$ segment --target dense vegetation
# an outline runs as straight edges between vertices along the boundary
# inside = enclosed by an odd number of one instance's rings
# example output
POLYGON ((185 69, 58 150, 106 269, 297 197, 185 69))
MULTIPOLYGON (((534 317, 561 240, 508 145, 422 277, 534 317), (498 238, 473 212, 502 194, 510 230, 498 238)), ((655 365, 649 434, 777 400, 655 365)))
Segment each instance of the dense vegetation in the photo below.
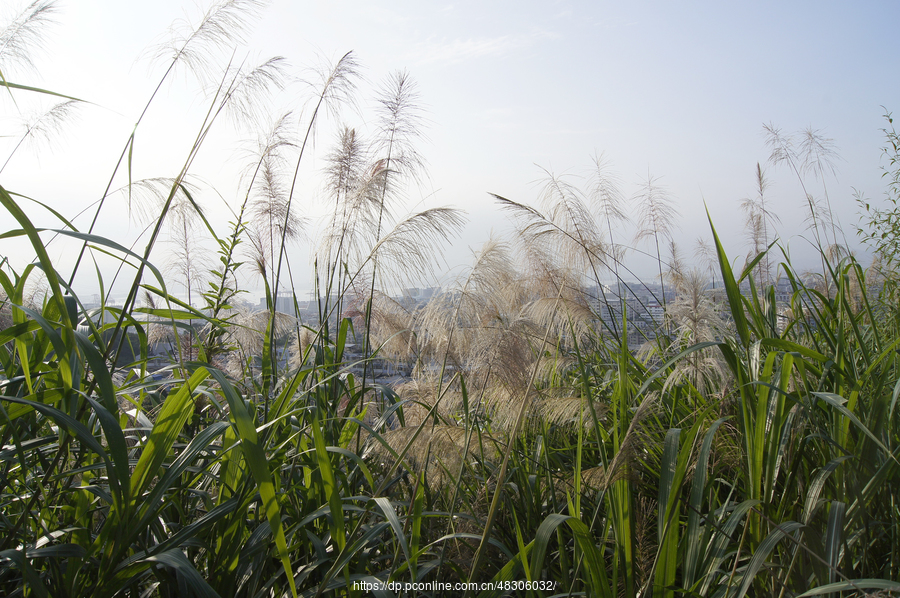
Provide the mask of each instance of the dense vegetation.
MULTIPOLYGON (((319 113, 336 109, 352 95, 355 64, 350 53, 324 72, 299 140, 290 138, 297 119, 279 118, 261 140, 230 230, 217 232, 198 207, 189 174, 194 159, 218 118, 279 81, 278 60, 245 70, 224 69, 182 168, 173 178, 131 181, 130 137, 111 180, 128 179, 127 194, 105 193, 99 205, 127 196, 154 206, 143 251, 74 227, 60 215, 57 234, 77 240, 83 252, 73 272, 60 272, 46 249, 50 232, 34 228, 26 190, 0 189, 0 204, 17 225, 3 237, 27 237, 36 259, 18 272, 6 262, 0 270, 0 593, 10 596, 272 596, 369 595, 353 582, 551 581, 534 589, 469 588, 468 595, 714 596, 891 595, 900 586, 900 428, 896 406, 900 388, 900 311, 893 290, 897 226, 890 208, 872 212, 863 234, 876 241, 877 266, 867 270, 839 248, 839 234, 809 196, 812 231, 820 250, 821 270, 800 274, 779 254, 759 168, 759 197, 745 204, 753 248, 738 273, 713 232, 712 267, 699 272, 661 255, 674 210, 651 179, 642 192, 642 233, 658 257, 666 319, 637 350, 629 344, 628 290, 619 282, 630 278, 615 227, 623 215, 619 194, 599 159, 589 190, 550 176, 539 208, 496 197, 519 225, 515 244, 493 239, 480 250, 466 275, 415 311, 386 295, 411 273, 428 270, 430 254, 462 223, 458 211, 442 207, 395 219, 391 201, 418 170, 414 87, 406 74, 390 76, 379 98, 379 134, 370 144, 347 127, 326 162, 333 212, 316 255, 316 318, 293 318, 275 309, 290 268, 285 247, 298 229, 294 184, 319 113), (96 252, 116 257, 134 278, 123 306, 87 308, 70 287, 96 252), (253 268, 266 286, 269 309, 254 314, 239 306, 238 273, 253 268), (410 381, 395 388, 375 383, 374 369, 387 358, 410 367, 410 381), (149 258, 165 230, 180 243, 167 279, 149 258), (216 240, 216 265, 207 273, 192 241, 198 228, 216 240), (178 280, 206 280, 180 300, 167 289, 178 280), (167 365, 158 371, 151 350, 161 342, 173 347, 167 365), (789 281, 787 302, 776 302, 776 276, 789 281), (31 283, 41 274, 47 294, 31 299, 31 283)), ((241 19, 242 2, 220 3, 173 45, 163 82, 176 66, 194 66, 211 35, 218 44, 241 19)), ((800 177, 820 166, 804 148, 825 146, 810 132, 804 145, 772 129, 773 163, 786 164, 800 177)), ((3 48, 22 52, 52 5, 36 1, 5 34, 3 48)), ((896 134, 888 130, 890 188, 896 197, 896 134)), ((3 93, 47 95, 5 77, 3 93)), ((461 591, 422 586, 406 595, 459 595, 461 591)), ((399 596, 397 585, 370 592, 399 596)))

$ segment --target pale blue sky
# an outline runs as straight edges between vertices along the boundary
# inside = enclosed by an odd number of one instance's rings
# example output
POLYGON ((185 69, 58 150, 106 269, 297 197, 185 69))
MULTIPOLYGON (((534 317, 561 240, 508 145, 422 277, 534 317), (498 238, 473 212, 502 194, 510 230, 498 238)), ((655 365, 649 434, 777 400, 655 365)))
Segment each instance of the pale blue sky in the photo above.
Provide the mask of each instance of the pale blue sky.
MULTIPOLYGON (((833 140, 840 154, 837 177, 825 179, 832 205, 851 243, 858 212, 852 197, 854 187, 874 199, 882 198, 881 159, 883 108, 900 110, 899 5, 893 2, 453 2, 281 2, 270 4, 235 57, 254 61, 282 54, 301 72, 303 68, 353 49, 368 81, 360 88, 360 114, 346 113, 342 121, 365 130, 371 119, 371 90, 392 71, 405 68, 417 82, 428 121, 423 151, 431 176, 422 189, 409 191, 410 208, 424 197, 428 206, 452 204, 467 210, 471 223, 447 257, 452 265, 468 262, 467 247, 477 248, 492 231, 506 232, 509 223, 489 198, 488 191, 534 204, 542 168, 576 177, 587 172, 593 152, 604 152, 621 178, 624 193, 631 196, 641 178, 652 172, 676 199, 681 216, 675 238, 690 255, 698 236, 709 236, 703 208, 704 198, 734 258, 746 251, 738 207, 740 199, 753 193, 755 164, 769 158, 761 125, 771 123, 789 133, 812 126, 833 140)), ((63 2, 35 71, 21 71, 17 78, 91 101, 51 151, 17 155, 0 177, 4 186, 44 201, 69 215, 101 195, 119 152, 162 70, 146 59, 146 47, 165 38, 166 27, 176 18, 196 19, 199 12, 194 4, 172 0, 144 3, 95 0, 63 2)), ((166 85, 139 134, 135 152, 135 176, 171 176, 179 166, 205 106, 191 77, 181 76, 166 85)), ((809 256, 801 240, 804 196, 784 166, 768 169, 773 185, 768 196, 782 220, 781 234, 799 261, 809 256)), ((234 196, 237 140, 248 135, 224 127, 197 164, 194 172, 226 198, 234 196)), ((112 209, 101 232, 116 238, 137 236, 138 226, 128 225, 121 210, 112 209)), ((320 159, 332 142, 337 123, 331 120, 320 127, 316 148, 320 159)), ((27 99, 15 106, 7 100, 1 105, 7 132, 18 112, 30 109, 27 99)), ((274 107, 302 104, 301 88, 291 88, 277 99, 274 107)), ((305 187, 302 207, 315 218, 317 185, 305 187)), ((224 224, 224 212, 211 192, 203 199, 224 224)), ((306 264, 307 247, 299 247, 296 262, 306 264)), ((70 255, 59 248, 62 263, 70 255)))

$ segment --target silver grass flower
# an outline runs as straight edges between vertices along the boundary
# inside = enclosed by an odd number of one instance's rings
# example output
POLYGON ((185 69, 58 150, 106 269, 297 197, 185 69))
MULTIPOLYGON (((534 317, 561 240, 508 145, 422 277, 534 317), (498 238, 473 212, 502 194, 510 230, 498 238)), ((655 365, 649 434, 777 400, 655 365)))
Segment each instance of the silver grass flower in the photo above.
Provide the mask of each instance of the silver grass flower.
POLYGON ((0 31, 0 75, 3 81, 7 80, 17 67, 34 68, 34 52, 41 47, 47 26, 54 22, 54 16, 58 9, 56 1, 40 0, 35 0, 10 19, 0 31))
POLYGON ((202 82, 208 83, 216 68, 219 51, 230 50, 244 41, 250 22, 257 17, 266 3, 258 0, 220 0, 211 6, 204 14, 196 25, 182 19, 176 21, 170 29, 168 40, 155 48, 152 55, 155 60, 171 62, 170 69, 182 65, 202 82))
POLYGON ((71 121, 80 102, 76 100, 68 100, 57 104, 24 122, 24 130, 20 139, 9 155, 0 169, 1 174, 19 148, 29 142, 36 145, 49 141, 62 130, 64 124, 71 121))
POLYGON ((229 82, 224 91, 221 103, 222 108, 237 128, 245 127, 253 130, 264 117, 269 98, 277 91, 284 89, 287 79, 288 64, 282 56, 272 57, 249 69, 242 67, 229 69, 224 78, 229 82))
MULTIPOLYGON (((463 462, 467 461, 476 455, 477 445, 473 443, 466 449, 466 428, 459 426, 443 425, 429 426, 410 426, 383 433, 382 438, 396 454, 400 452, 410 445, 404 460, 412 472, 426 472, 428 485, 437 488, 452 482, 463 462)), ((367 459, 380 462, 393 461, 393 455, 381 443, 371 442, 366 455, 367 459)), ((484 433, 481 438, 490 446, 490 437, 484 433)))
MULTIPOLYGON (((769 184, 761 165, 757 162, 756 175, 756 193, 754 197, 745 198, 741 200, 741 208, 745 215, 745 229, 750 246, 749 262, 760 253, 768 250, 770 243, 769 229, 778 225, 780 221, 777 215, 766 206, 766 194, 769 184)), ((768 254, 757 264, 755 277, 762 288, 771 283, 772 271, 768 254)))
POLYGON ((667 299, 666 298, 665 281, 663 277, 660 244, 660 239, 671 239, 672 232, 678 213, 674 206, 674 201, 665 188, 660 185, 658 177, 653 177, 650 173, 642 183, 640 189, 634 197, 638 203, 639 217, 638 228, 633 242, 638 243, 644 239, 652 238, 655 244, 659 276, 662 287, 662 304, 665 309, 667 299))
POLYGON ((698 260, 701 268, 701 271, 708 275, 714 289, 716 285, 716 276, 719 269, 718 255, 713 247, 706 239, 698 238, 696 242, 694 253, 694 258, 698 260))
MULTIPOLYGON (((413 320, 413 313, 406 307, 387 295, 376 291, 371 312, 371 323, 370 334, 372 345, 377 351, 379 355, 392 359, 397 362, 411 363, 417 361, 418 350, 415 333, 412 328, 413 320)), ((360 316, 365 314, 360 310, 360 316)))
POLYGON ((424 172, 424 161, 417 148, 417 143, 422 139, 422 129, 424 122, 420 105, 420 97, 415 83, 407 72, 399 71, 391 74, 382 85, 377 95, 378 132, 372 150, 373 155, 386 160, 386 175, 418 180, 424 172))
POLYGON ((679 214, 674 205, 674 200, 665 188, 660 185, 659 178, 648 174, 647 178, 642 181, 640 188, 633 198, 638 205, 638 229, 633 240, 638 243, 645 239, 650 238, 654 239, 658 247, 660 238, 669 239, 675 225, 675 221, 679 214))
MULTIPOLYGON (((681 278, 676 299, 667 305, 665 317, 671 328, 674 339, 669 352, 676 353, 698 343, 718 341, 730 332, 716 305, 706 292, 706 283, 703 275, 698 270, 691 270, 681 278)), ((678 361, 665 383, 666 388, 685 380, 689 381, 703 396, 711 389, 720 388, 726 380, 728 370, 719 350, 714 347, 708 347, 689 354, 678 361)))
POLYGON ((588 183, 588 197, 601 222, 605 222, 608 238, 610 259, 607 264, 612 263, 612 270, 615 274, 617 281, 620 280, 619 269, 619 262, 624 256, 619 256, 620 251, 624 252, 625 248, 616 244, 613 232, 614 225, 622 224, 629 221, 625 206, 625 198, 620 188, 620 179, 611 169, 610 161, 602 153, 593 155, 593 168, 588 183))
POLYGON ((438 207, 429 209, 413 214, 398 222, 378 240, 365 260, 373 264, 377 258, 380 271, 379 276, 396 283, 419 279, 424 275, 434 274, 433 267, 443 253, 439 250, 440 244, 460 231, 465 221, 462 210, 448 207, 438 207))

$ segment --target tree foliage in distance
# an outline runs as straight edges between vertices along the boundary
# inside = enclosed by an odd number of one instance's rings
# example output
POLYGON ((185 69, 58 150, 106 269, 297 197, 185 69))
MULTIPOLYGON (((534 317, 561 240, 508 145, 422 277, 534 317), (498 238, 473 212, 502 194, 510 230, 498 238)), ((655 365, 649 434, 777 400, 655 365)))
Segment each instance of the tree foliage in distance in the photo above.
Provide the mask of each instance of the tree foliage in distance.
POLYGON ((894 126, 891 112, 886 112, 884 116, 888 125, 883 129, 886 139, 886 145, 882 148, 883 154, 887 159, 887 164, 883 166, 883 177, 888 179, 883 207, 876 207, 866 198, 858 195, 857 200, 860 205, 862 225, 857 231, 864 241, 872 247, 880 259, 885 270, 893 271, 900 257, 900 135, 894 126))

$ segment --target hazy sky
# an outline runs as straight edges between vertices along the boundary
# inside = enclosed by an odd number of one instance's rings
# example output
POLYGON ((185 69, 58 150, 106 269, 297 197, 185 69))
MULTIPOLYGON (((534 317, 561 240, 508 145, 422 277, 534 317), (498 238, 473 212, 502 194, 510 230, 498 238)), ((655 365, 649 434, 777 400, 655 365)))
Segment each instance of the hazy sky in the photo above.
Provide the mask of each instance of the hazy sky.
MULTIPOLYGON (((772 182, 767 198, 782 221, 778 232, 798 262, 808 259, 803 190, 786 166, 772 167, 762 125, 767 122, 789 134, 812 128, 835 143, 837 175, 811 182, 808 189, 819 199, 826 193, 851 245, 856 246, 854 189, 877 201, 883 197, 882 158, 884 110, 900 109, 899 7, 895 2, 534 2, 287 2, 271 2, 233 55, 237 63, 284 55, 296 76, 352 50, 364 68, 357 111, 320 123, 298 207, 311 218, 309 232, 313 237, 322 211, 321 182, 313 178, 341 123, 371 131, 373 90, 392 72, 405 69, 416 82, 427 120, 426 140, 419 148, 429 164, 429 179, 407 193, 408 208, 451 204, 467 211, 470 224, 446 256, 451 266, 462 265, 491 233, 506 233, 511 226, 488 192, 535 204, 545 169, 581 185, 595 153, 604 153, 621 180, 623 193, 630 197, 649 174, 657 178, 676 201, 680 216, 675 238, 689 257, 699 237, 709 237, 704 201, 735 259, 747 250, 739 203, 754 192, 756 163, 761 162, 772 182)), ((85 0, 62 2, 32 70, 0 64, 11 80, 40 86, 90 101, 52 142, 20 149, 0 176, 2 186, 46 203, 70 217, 100 197, 137 117, 165 69, 146 49, 165 40, 167 28, 176 18, 196 22, 203 9, 191 3, 168 0, 149 3, 85 0)), ((196 80, 184 71, 164 85, 137 134, 133 158, 134 177, 173 176, 181 167, 208 104, 196 80)), ((212 137, 192 170, 205 187, 201 199, 222 232, 229 215, 222 198, 237 206, 240 140, 253 137, 249 132, 225 123, 212 137)), ((17 140, 19 119, 49 104, 18 93, 14 102, 3 95, 0 155, 4 161, 17 140)), ((103 214, 100 232, 130 245, 141 231, 118 198, 103 214)), ((294 84, 272 101, 271 114, 305 105, 304 87, 294 84)), ((54 241, 50 253, 64 265, 71 260, 71 247, 54 241)), ((28 247, 7 241, 0 253, 22 258, 28 247)), ((308 247, 297 246, 295 263, 307 265, 308 247)), ((24 4, 5 1, 2 12, 9 15, 24 4)), ((29 212, 44 226, 57 226, 34 209, 29 212)), ((4 231, 14 225, 4 214, 0 220, 4 231)), ((632 228, 621 231, 621 240, 630 241, 632 228)), ((86 228, 89 222, 82 216, 74 224, 86 228)), ((128 182, 122 173, 112 186, 128 182)), ((220 53, 226 62, 233 49, 220 53)))

